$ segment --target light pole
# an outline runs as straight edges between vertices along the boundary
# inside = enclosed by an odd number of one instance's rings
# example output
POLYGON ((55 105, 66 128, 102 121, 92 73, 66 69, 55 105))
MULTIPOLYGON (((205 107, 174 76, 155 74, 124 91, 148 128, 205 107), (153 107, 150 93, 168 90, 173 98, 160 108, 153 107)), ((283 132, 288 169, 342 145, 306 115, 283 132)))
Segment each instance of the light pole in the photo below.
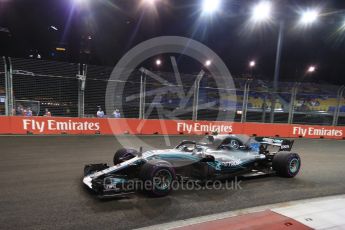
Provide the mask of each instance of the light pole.
POLYGON ((252 81, 253 77, 253 70, 256 65, 256 62, 253 60, 249 62, 250 73, 250 77, 246 80, 244 87, 243 96, 242 106, 241 119, 241 123, 246 122, 246 121, 248 106, 249 97, 250 85, 252 81))
POLYGON ((284 20, 281 20, 279 24, 279 32, 277 46, 276 54, 275 67, 274 76, 273 87, 273 91, 271 99, 271 104, 270 119, 270 123, 274 123, 274 113, 276 105, 276 101, 278 88, 279 77, 280 69, 281 55, 282 51, 282 47, 284 35, 285 24, 284 20))
MULTIPOLYGON (((276 55, 275 66, 273 86, 273 90, 271 100, 270 122, 273 123, 274 121, 274 113, 277 95, 279 79, 280 68, 282 49, 283 42, 284 36, 285 24, 285 20, 282 18, 279 22, 279 31, 277 44, 276 55)), ((258 4, 253 8, 252 15, 252 20, 255 22, 267 21, 271 18, 272 6, 271 2, 263 1, 258 4)), ((301 14, 300 23, 306 25, 311 24, 317 20, 319 13, 317 10, 307 10, 301 14)))
POLYGON ((80 62, 83 63, 87 64, 89 61, 91 57, 91 43, 92 38, 91 33, 92 33, 91 20, 89 10, 89 4, 92 2, 89 0, 73 0, 73 1, 75 5, 74 6, 78 13, 77 15, 78 19, 78 25, 77 29, 80 34, 79 43, 79 50, 78 50, 80 62))
POLYGON ((256 62, 253 60, 249 62, 250 74, 250 78, 253 78, 253 71, 256 65, 256 62))

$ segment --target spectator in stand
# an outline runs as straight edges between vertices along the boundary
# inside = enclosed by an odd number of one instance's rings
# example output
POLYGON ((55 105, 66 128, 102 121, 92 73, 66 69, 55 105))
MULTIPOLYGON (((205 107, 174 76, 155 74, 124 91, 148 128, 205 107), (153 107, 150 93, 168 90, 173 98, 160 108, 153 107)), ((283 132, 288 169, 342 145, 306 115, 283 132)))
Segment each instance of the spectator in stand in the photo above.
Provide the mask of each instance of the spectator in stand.
POLYGON ((104 114, 105 115, 101 107, 99 107, 97 113, 97 118, 104 118, 104 114))
POLYGON ((118 109, 115 109, 113 113, 113 117, 116 118, 121 118, 121 115, 118 109))
POLYGON ((31 108, 29 107, 28 109, 24 110, 25 112, 25 116, 30 117, 33 115, 31 108))
POLYGON ((45 108, 45 112, 44 116, 49 117, 53 116, 51 114, 51 112, 47 109, 49 108, 45 108))
POLYGON ((263 112, 264 110, 265 112, 268 107, 267 103, 264 101, 262 104, 261 110, 262 108, 263 112))
POLYGON ((22 105, 18 105, 16 111, 16 115, 21 116, 25 115, 23 111, 24 110, 22 105))
POLYGON ((304 102, 300 108, 302 112, 306 112, 310 110, 307 104, 307 103, 304 102))
POLYGON ((320 102, 315 98, 311 100, 310 105, 313 106, 320 106, 320 102))

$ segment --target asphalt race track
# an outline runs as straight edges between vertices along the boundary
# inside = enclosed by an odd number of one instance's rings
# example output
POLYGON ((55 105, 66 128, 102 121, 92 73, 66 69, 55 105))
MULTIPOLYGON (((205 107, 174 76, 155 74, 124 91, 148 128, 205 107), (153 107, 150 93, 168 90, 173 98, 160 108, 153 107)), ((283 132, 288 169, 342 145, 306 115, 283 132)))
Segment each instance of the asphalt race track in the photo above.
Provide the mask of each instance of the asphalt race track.
MULTIPOLYGON (((48 137, 30 136, 2 136, 0 140, 0 229, 127 229, 146 226, 181 219, 279 202, 330 195, 341 194, 345 193, 345 141, 325 140, 312 140, 300 139, 295 142, 294 151, 300 153, 302 160, 302 169, 298 177, 291 179, 287 179, 276 177, 264 177, 241 181, 241 190, 226 190, 174 191, 170 196, 162 198, 148 198, 140 193, 129 198, 101 201, 89 194, 81 182, 84 164, 104 162, 111 164, 113 154, 116 148, 121 147, 118 140, 113 137, 97 136, 52 136, 48 137)), ((139 138, 153 147, 165 148, 165 142, 162 136, 149 136, 139 138)), ((139 147, 134 137, 123 137, 119 138, 120 142, 129 141, 135 148, 139 147)), ((171 144, 175 145, 181 140, 187 137, 170 137, 171 144)))

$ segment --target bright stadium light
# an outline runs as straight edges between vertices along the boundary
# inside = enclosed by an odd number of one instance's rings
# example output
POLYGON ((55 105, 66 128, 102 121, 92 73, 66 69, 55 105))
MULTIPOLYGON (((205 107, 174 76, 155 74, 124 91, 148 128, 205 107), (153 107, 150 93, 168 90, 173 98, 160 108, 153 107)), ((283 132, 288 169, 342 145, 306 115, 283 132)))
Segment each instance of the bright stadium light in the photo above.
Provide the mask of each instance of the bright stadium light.
POLYGON ((203 13, 210 14, 211 14, 219 10, 221 5, 221 0, 203 0, 202 5, 202 9, 203 13))
POLYGON ((160 0, 141 0, 140 3, 141 6, 152 8, 156 8, 157 4, 160 0))
POLYGON ((82 4, 86 2, 88 0, 75 0, 73 1, 79 4, 82 4))
POLYGON ((205 63, 205 67, 206 65, 207 67, 211 65, 212 63, 212 61, 211 60, 207 60, 205 63))
POLYGON ((301 16, 300 21, 303 24, 310 24, 316 21, 319 15, 319 12, 316 10, 308 10, 304 12, 303 12, 301 16))
POLYGON ((250 61, 249 64, 250 69, 251 68, 255 67, 256 63, 255 61, 250 61))
POLYGON ((157 66, 160 66, 162 63, 163 62, 159 59, 157 59, 155 63, 156 63, 157 66))
POLYGON ((50 28, 56 31, 58 31, 58 28, 55 26, 51 25, 50 28))
POLYGON ((154 5, 155 4, 157 0, 143 0, 143 1, 145 4, 154 5))
POLYGON ((262 1, 255 6, 254 7, 252 11, 252 20, 257 21, 264 21, 270 19, 271 15, 272 8, 272 4, 270 2, 266 1, 262 1))
POLYGON ((310 66, 307 71, 308 73, 312 73, 315 72, 316 68, 315 66, 310 66))

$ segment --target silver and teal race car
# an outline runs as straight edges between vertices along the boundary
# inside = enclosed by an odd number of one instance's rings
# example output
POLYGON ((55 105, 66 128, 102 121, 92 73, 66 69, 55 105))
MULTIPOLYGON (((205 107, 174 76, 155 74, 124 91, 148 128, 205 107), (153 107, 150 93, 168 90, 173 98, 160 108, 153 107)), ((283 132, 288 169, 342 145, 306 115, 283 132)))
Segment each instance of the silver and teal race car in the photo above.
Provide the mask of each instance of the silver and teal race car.
POLYGON ((113 159, 114 166, 109 166, 106 164, 90 164, 85 166, 84 171, 83 183, 100 197, 122 196, 139 190, 143 190, 149 194, 155 196, 166 196, 172 189, 173 183, 183 183, 186 181, 193 181, 200 184, 214 180, 219 180, 241 176, 252 176, 268 174, 276 174, 280 176, 289 178, 294 177, 298 174, 301 166, 301 160, 298 154, 290 152, 294 142, 291 140, 275 138, 257 137, 252 138, 246 135, 227 135, 210 135, 205 137, 199 142, 184 140, 173 149, 155 150, 146 151, 130 149, 121 149, 116 152, 113 159))

